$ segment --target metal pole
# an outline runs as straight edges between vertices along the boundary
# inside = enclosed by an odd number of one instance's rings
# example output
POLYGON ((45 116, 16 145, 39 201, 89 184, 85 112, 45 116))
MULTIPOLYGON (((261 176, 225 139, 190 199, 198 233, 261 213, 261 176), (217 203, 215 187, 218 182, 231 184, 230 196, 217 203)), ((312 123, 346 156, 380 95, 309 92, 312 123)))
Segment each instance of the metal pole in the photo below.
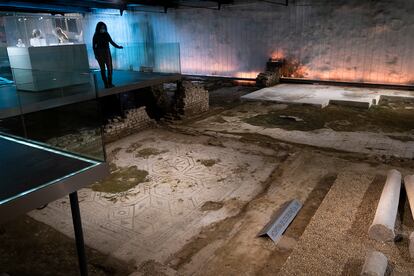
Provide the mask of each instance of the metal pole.
POLYGON ((76 191, 69 195, 73 222, 77 250, 78 258, 80 273, 81 276, 87 276, 88 274, 87 265, 87 261, 85 251, 83 235, 81 218, 78 200, 78 196, 76 191))
POLYGON ((98 90, 98 85, 97 78, 95 73, 92 73, 93 84, 95 92, 95 101, 97 106, 98 112, 98 116, 100 117, 99 124, 101 139, 102 146, 103 150, 103 157, 105 162, 107 159, 106 147, 104 137, 105 116, 104 113, 104 107, 102 107, 103 103, 102 104, 103 99, 102 97, 102 101, 99 97, 98 90))

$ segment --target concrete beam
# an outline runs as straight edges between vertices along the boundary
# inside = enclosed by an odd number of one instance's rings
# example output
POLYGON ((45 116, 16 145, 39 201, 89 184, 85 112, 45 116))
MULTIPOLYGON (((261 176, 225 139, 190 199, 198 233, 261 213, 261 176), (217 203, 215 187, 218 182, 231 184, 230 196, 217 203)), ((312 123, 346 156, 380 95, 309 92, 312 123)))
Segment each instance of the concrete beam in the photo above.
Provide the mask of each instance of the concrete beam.
POLYGON ((366 276, 383 276, 386 272, 388 264, 388 261, 386 256, 380 252, 376 251, 371 251, 367 256, 362 270, 361 275, 366 276))
POLYGON ((387 179, 383 189, 373 222, 369 229, 369 237, 376 240, 385 242, 386 241, 393 241, 395 237, 395 232, 394 232, 396 217, 398 209, 400 193, 401 183, 401 173, 398 171, 393 169, 388 172, 387 179))

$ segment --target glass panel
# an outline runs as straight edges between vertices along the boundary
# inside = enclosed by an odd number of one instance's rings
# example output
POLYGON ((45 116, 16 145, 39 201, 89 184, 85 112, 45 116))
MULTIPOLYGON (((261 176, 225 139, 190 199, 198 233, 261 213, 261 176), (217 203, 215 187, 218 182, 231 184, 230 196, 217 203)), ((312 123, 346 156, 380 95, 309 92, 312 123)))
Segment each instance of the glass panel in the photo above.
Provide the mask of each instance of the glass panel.
POLYGON ((91 74, 87 71, 50 71, 40 70, 22 69, 12 68, 15 86, 18 91, 22 93, 27 92, 30 94, 36 95, 36 97, 40 97, 46 93, 51 92, 47 97, 49 99, 52 97, 61 97, 63 92, 64 95, 78 94, 80 91, 93 93, 93 80, 91 74))
MULTIPOLYGON (((4 25, 4 17, 0 16, 0 86, 7 84, 10 84, 12 81, 12 74, 11 72, 10 65, 7 52, 7 46, 6 33, 4 25)), ((1 105, 1 101, 0 99, 0 103, 1 105)))
MULTIPOLYGON (((0 152, 3 152, 0 156, 0 164, 2 164, 2 169, 0 173, 2 179, 2 183, 0 191, 0 205, 1 205, 23 196, 28 196, 35 191, 56 183, 76 174, 83 172, 99 165, 100 161, 87 159, 83 157, 65 152, 58 151, 46 145, 18 137, 0 133, 0 152)), ((32 200, 37 200, 33 197, 32 200)))
POLYGON ((13 74, 16 79, 16 84, 0 87, 0 131, 23 137, 47 144, 53 147, 99 160, 104 162, 105 158, 101 127, 102 120, 98 103, 93 75, 89 72, 75 71, 48 71, 21 69, 13 69, 13 74))
POLYGON ((96 159, 101 161, 105 160, 104 148, 101 129, 102 120, 97 99, 88 101, 82 102, 50 109, 46 109, 41 111, 24 114, 23 117, 27 138, 47 144, 55 148, 61 149, 69 152, 79 154, 83 156, 96 159))
MULTIPOLYGON (((180 62, 180 47, 179 43, 131 43, 123 44, 119 43, 125 48, 121 49, 117 49, 113 47, 110 47, 111 51, 113 66, 115 70, 124 70, 144 72, 167 73, 181 73, 180 62)), ((92 45, 88 43, 88 54, 90 66, 93 68, 99 68, 98 64, 93 53, 92 45)))
MULTIPOLYGON (((22 118, 19 114, 18 116, 14 116, 5 118, 0 118, 0 133, 5 133, 10 134, 21 137, 25 137, 25 133, 24 131, 22 118)), ((1 113, 1 108, 0 111, 1 113)))
POLYGON ((155 57, 156 55, 155 64, 155 72, 172 73, 181 73, 180 62, 180 47, 179 43, 160 43, 155 45, 155 57))

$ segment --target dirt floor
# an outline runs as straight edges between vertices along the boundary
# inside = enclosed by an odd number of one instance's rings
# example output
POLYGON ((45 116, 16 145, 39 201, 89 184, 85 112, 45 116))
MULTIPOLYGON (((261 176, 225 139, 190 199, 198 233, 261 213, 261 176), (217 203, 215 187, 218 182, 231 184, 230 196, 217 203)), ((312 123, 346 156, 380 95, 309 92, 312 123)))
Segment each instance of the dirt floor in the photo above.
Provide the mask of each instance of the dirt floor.
MULTIPOLYGON (((79 275, 78 262, 75 244, 74 240, 66 236, 47 225, 37 221, 28 216, 23 216, 15 220, 2 225, 0 229, 0 274, 5 273, 11 276, 18 275, 79 275)), ((127 275, 134 269, 129 265, 113 258, 87 246, 86 251, 88 262, 88 269, 89 275, 94 275, 98 276, 105 275, 127 275)))
MULTIPOLYGON (((398 169, 405 175, 414 173, 414 118, 413 101, 386 97, 379 105, 368 110, 338 106, 329 106, 322 110, 307 106, 261 103, 240 102, 239 97, 256 88, 249 86, 239 86, 221 81, 208 82, 212 106, 208 113, 173 124, 163 124, 159 128, 143 131, 107 145, 108 159, 111 165, 112 176, 79 192, 86 244, 95 250, 89 249, 91 275, 127 275, 134 269, 133 275, 359 275, 366 254, 373 249, 383 252, 389 260, 389 275, 414 275, 414 263, 408 255, 408 236, 414 229, 414 223, 403 189, 396 229, 399 238, 395 242, 381 243, 371 240, 367 234, 389 169, 398 169), (303 202, 303 207, 277 244, 267 238, 256 236, 281 207, 293 198, 303 202)), ((11 275, 24 275, 25 271, 58 271, 76 272, 73 242, 71 224, 70 212, 66 199, 61 199, 13 224, 1 233, 2 248, 14 248, 13 254, 1 251, 0 270, 9 271, 11 275), (20 269, 12 258, 24 249, 23 243, 36 244, 45 246, 36 262, 29 261, 20 269), (52 246, 59 251, 54 258, 47 258, 52 246), (27 222, 36 231, 27 237, 27 222)), ((27 251, 27 258, 35 254, 27 251)))

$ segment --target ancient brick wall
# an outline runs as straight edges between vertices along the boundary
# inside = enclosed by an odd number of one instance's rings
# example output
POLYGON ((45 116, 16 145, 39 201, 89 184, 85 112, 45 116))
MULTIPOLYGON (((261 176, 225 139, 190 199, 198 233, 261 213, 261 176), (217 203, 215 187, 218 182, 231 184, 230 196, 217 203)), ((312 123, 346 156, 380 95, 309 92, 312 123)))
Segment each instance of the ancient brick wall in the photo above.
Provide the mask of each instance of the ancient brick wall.
POLYGON ((176 91, 175 106, 176 112, 181 115, 188 116, 199 114, 205 112, 209 110, 209 94, 207 90, 200 84, 194 82, 184 81, 179 86, 177 92, 176 91))
POLYGON ((120 139, 138 131, 146 129, 155 126, 156 124, 155 120, 151 119, 148 115, 144 106, 139 108, 127 110, 125 118, 117 117, 109 121, 109 122, 104 128, 104 136, 105 142, 111 142, 120 139))

